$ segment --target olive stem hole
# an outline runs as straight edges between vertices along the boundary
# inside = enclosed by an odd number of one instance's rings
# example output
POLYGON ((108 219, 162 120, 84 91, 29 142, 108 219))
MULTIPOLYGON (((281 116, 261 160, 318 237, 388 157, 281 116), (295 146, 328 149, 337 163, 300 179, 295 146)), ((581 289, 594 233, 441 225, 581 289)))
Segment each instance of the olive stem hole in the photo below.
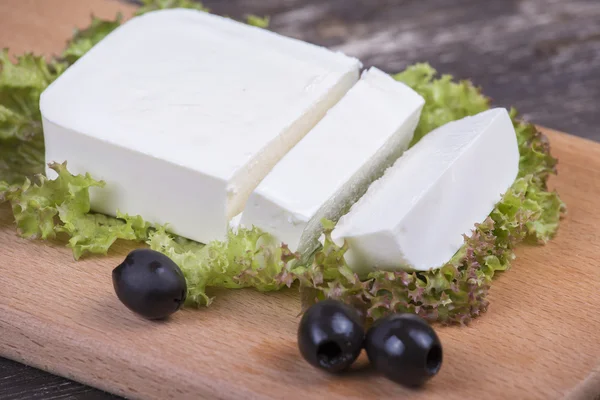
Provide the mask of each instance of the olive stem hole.
POLYGON ((439 370, 441 366, 442 360, 442 350, 440 346, 436 345, 431 348, 427 354, 426 362, 426 366, 427 370, 431 375, 436 375, 439 370))
POLYGON ((325 342, 318 346, 317 351, 317 356, 321 363, 329 365, 332 365, 336 363, 336 361, 340 359, 342 354, 342 350, 337 343, 332 341, 327 341, 329 342, 325 342))

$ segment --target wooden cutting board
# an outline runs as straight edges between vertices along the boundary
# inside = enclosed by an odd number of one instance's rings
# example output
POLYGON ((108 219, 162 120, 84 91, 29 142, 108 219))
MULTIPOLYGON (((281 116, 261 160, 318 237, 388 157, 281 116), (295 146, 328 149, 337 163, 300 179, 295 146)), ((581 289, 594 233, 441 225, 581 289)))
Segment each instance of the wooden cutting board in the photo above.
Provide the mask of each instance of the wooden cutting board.
MULTIPOLYGON (((420 399, 544 399, 567 398, 590 399, 600 394, 600 234, 600 145, 564 134, 547 131, 560 162, 560 175, 552 183, 569 207, 569 213, 561 226, 558 237, 546 246, 521 248, 512 270, 499 276, 491 290, 489 311, 467 327, 438 328, 446 353, 441 373, 422 390, 410 391, 384 380, 370 369, 363 354, 355 369, 345 376, 329 376, 308 366, 298 355, 295 339, 300 301, 294 289, 265 295, 248 290, 218 292, 216 302, 208 309, 184 310, 165 323, 151 323, 132 314, 121 305, 112 290, 111 272, 131 248, 121 244, 107 257, 92 257, 76 263, 63 244, 26 241, 17 237, 8 207, 0 207, 0 355, 130 398, 169 399, 231 399, 254 398, 291 399, 379 399, 397 398, 420 399)), ((106 0, 3 0, 0 4, 0 41, 0 46, 10 46, 15 53, 26 51, 49 54, 60 51, 73 26, 85 27, 91 11, 106 18, 121 10, 130 16, 132 8, 106 0)))

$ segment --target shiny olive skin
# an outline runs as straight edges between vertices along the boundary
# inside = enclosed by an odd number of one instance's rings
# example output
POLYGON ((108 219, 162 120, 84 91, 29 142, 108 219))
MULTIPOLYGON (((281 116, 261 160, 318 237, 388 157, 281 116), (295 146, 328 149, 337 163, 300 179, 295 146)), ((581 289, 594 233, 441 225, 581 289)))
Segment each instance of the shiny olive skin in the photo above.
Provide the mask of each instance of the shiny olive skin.
POLYGON ((394 382, 407 386, 420 386, 437 374, 441 367, 442 361, 442 345, 437 335, 431 326, 424 320, 413 314, 393 314, 375 322, 372 327, 368 330, 365 341, 365 346, 369 360, 378 372, 394 382))
POLYGON ((340 372, 348 368, 357 358, 361 352, 365 334, 363 325, 360 316, 355 309, 341 302, 328 299, 315 304, 306 311, 301 320, 298 330, 298 345, 301 354, 307 362, 316 367, 332 373, 340 372))
POLYGON ((134 312, 150 320, 164 319, 181 308, 187 296, 187 285, 184 275, 177 265, 167 256, 158 252, 148 249, 138 249, 129 253, 125 260, 112 271, 113 286, 117 296, 124 305, 134 312))

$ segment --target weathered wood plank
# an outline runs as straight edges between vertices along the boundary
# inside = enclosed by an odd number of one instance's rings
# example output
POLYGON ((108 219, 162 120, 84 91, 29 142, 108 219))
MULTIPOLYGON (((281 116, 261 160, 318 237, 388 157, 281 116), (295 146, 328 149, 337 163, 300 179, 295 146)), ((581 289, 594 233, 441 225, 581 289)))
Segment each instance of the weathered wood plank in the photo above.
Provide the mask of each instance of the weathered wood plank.
POLYGON ((75 399, 98 400, 115 400, 119 398, 102 391, 76 383, 54 375, 49 374, 40 370, 23 365, 10 360, 0 359, 0 399, 4 400, 39 399, 75 399))

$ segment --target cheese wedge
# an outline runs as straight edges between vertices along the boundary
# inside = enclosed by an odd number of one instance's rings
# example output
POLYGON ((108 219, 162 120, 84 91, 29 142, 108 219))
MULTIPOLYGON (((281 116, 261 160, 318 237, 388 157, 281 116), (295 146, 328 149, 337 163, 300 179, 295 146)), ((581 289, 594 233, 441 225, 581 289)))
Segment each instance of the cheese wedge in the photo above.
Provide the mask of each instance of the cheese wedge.
POLYGON ((224 238, 230 219, 241 212, 250 193, 283 155, 297 143, 358 80, 361 65, 358 60, 326 49, 228 19, 193 10, 174 9, 154 12, 132 19, 112 33, 70 68, 43 93, 40 104, 45 135, 47 161, 66 162, 73 173, 87 172, 107 182, 106 188, 92 192, 92 209, 113 215, 118 211, 140 215, 154 223, 168 223, 173 232, 201 242, 224 238))
POLYGON ((360 272, 374 268, 389 270, 401 268, 419 270, 427 270, 439 267, 451 259, 463 244, 463 234, 469 234, 475 223, 483 222, 506 191, 512 185, 518 174, 519 154, 515 131, 508 113, 505 109, 493 109, 474 116, 446 124, 430 133, 409 150, 378 180, 373 183, 365 195, 340 220, 332 234, 333 240, 340 244, 347 239, 350 249, 346 259, 354 269, 360 272))
POLYGON ((359 82, 327 114, 273 169, 257 187, 250 197, 242 217, 242 226, 255 226, 271 234, 288 245, 292 251, 308 252, 314 249, 322 232, 321 219, 326 218, 336 221, 367 189, 369 184, 380 176, 408 147, 419 119, 424 99, 411 89, 378 69, 372 68, 363 74, 359 82))

